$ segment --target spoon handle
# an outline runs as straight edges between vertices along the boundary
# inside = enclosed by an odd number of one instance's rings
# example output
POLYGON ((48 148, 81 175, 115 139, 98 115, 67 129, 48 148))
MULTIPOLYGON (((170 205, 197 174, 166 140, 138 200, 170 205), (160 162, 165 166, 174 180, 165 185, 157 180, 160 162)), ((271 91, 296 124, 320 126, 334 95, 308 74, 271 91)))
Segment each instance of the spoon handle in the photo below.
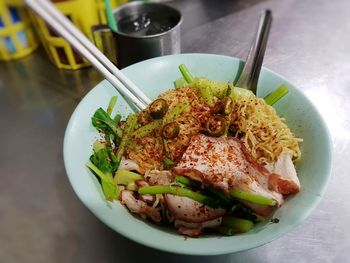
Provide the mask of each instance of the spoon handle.
POLYGON ((264 10, 261 16, 260 21, 256 35, 253 43, 251 47, 241 74, 235 86, 251 90, 255 95, 257 91, 257 85, 260 72, 267 44, 269 32, 271 26, 272 20, 272 14, 270 10, 264 10))

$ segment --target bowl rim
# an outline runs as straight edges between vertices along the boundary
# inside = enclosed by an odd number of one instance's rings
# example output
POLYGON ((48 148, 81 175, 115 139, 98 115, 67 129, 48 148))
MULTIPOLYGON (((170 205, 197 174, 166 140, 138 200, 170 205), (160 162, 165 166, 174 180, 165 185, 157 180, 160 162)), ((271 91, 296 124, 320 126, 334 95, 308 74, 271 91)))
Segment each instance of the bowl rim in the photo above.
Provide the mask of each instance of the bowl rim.
MULTIPOLYGON (((327 170, 324 172, 327 176, 320 186, 317 197, 313 198, 311 203, 308 204, 308 209, 299 215, 293 223, 288 225, 284 230, 267 240, 259 240, 251 243, 243 249, 235 250, 235 248, 229 249, 222 249, 194 251, 190 251, 183 248, 187 246, 170 247, 161 243, 162 242, 155 244, 147 241, 147 239, 141 239, 128 235, 128 231, 124 229, 116 229, 92 208, 77 190, 74 186, 69 170, 67 157, 69 133, 72 128, 72 122, 75 117, 82 102, 97 88, 107 80, 103 80, 93 87, 83 98, 76 107, 71 116, 67 125, 64 136, 63 149, 63 154, 64 164, 67 176, 74 191, 82 203, 100 220, 109 227, 119 234, 129 239, 138 243, 155 249, 177 254, 202 256, 217 255, 221 255, 245 251, 251 249, 256 248, 269 243, 283 236, 292 230, 307 218, 314 210, 322 198, 327 188, 331 175, 333 155, 332 138, 330 134, 329 129, 324 119, 317 108, 309 98, 286 78, 283 76, 265 67, 262 67, 263 70, 284 80, 287 85, 293 87, 294 91, 305 98, 308 102, 310 106, 318 116, 320 120, 327 138, 326 147, 329 149, 328 156, 327 170)), ((136 63, 125 68, 122 71, 129 69, 137 65, 147 64, 154 61, 166 59, 170 57, 180 56, 199 57, 212 57, 235 60, 239 62, 245 62, 242 60, 235 57, 222 55, 202 53, 181 53, 183 54, 170 55, 149 59, 136 63)))

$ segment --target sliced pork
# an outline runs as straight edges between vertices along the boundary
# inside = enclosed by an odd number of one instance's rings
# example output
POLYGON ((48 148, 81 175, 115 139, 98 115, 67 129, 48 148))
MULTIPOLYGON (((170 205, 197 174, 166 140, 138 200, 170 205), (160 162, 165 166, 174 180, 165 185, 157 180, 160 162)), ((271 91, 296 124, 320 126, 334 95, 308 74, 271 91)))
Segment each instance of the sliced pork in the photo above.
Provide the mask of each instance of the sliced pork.
POLYGON ((203 222, 218 218, 225 214, 225 210, 220 208, 216 209, 211 208, 196 201, 186 197, 177 196, 169 194, 166 194, 165 197, 166 206, 174 218, 178 220, 184 221, 190 223, 203 223, 203 222))
POLYGON ((148 205, 144 202, 135 198, 132 191, 127 190, 123 190, 121 193, 121 203, 126 205, 126 206, 132 213, 139 214, 142 218, 148 217, 152 219, 152 220, 156 222, 160 222, 161 220, 161 216, 159 210, 153 207, 148 205))
POLYGON ((269 183, 270 188, 284 195, 294 194, 300 191, 300 182, 297 176, 296 170, 292 160, 292 156, 286 152, 283 152, 278 158, 276 162, 272 164, 269 164, 265 166, 271 174, 270 178, 269 183))
POLYGON ((223 138, 221 137, 209 137, 201 134, 192 137, 190 144, 179 163, 173 170, 174 174, 184 175, 192 179, 200 181, 206 185, 211 185, 227 193, 232 189, 236 189, 267 197, 275 200, 279 206, 283 203, 283 198, 282 193, 278 192, 279 188, 271 188, 273 183, 270 179, 271 173, 264 167, 255 162, 251 155, 242 142, 232 137, 223 138))

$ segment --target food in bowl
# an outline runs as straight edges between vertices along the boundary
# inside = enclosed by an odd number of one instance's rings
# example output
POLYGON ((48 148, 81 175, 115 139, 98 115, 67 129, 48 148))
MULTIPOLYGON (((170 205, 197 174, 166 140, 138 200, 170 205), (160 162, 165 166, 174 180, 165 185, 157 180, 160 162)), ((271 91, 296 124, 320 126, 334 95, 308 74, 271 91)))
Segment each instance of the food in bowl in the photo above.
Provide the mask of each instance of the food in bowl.
POLYGON ((174 82, 176 87, 162 94, 144 110, 135 114, 130 114, 124 122, 121 115, 112 116, 113 107, 117 97, 112 98, 106 111, 99 107, 92 117, 92 124, 100 131, 101 138, 95 141, 90 161, 87 165, 100 180, 103 192, 107 200, 119 199, 127 208, 131 212, 159 224, 167 224, 173 226, 183 235, 197 237, 204 232, 213 232, 229 235, 249 231, 257 222, 271 218, 273 212, 283 204, 285 196, 295 194, 301 189, 294 165, 302 157, 298 144, 303 140, 296 137, 271 105, 286 94, 286 87, 282 86, 264 99, 256 97, 252 92, 236 87, 231 83, 222 83, 202 78, 193 78, 182 64, 180 68, 184 77, 174 82))

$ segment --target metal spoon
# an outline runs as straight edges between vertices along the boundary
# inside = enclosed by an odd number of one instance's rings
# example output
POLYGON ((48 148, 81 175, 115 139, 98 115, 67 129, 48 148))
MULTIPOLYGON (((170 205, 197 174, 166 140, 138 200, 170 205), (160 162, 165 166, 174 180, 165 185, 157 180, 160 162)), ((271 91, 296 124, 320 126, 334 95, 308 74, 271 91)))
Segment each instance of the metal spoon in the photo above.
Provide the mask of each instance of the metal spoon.
POLYGON ((235 86, 242 88, 251 90, 255 95, 257 91, 257 85, 260 72, 262 64, 268 39, 269 31, 271 26, 272 20, 272 14, 270 10, 264 10, 261 16, 260 21, 256 35, 251 47, 241 74, 235 86))

